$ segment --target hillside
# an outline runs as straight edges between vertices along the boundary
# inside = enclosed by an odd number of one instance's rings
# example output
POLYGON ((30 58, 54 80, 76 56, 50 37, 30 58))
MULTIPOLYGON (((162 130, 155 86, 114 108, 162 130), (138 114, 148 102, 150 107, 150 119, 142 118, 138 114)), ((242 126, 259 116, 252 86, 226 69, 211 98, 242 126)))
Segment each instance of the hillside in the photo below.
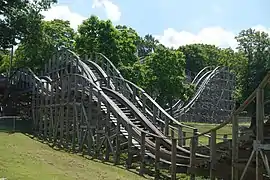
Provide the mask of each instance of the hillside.
POLYGON ((0 179, 4 177, 10 180, 37 180, 35 179, 44 180, 73 180, 77 179, 84 180, 124 180, 128 179, 135 180, 140 180, 145 178, 143 178, 133 173, 123 169, 84 158, 78 155, 57 151, 51 148, 47 145, 34 140, 27 136, 20 133, 11 134, 0 132, 0 179))

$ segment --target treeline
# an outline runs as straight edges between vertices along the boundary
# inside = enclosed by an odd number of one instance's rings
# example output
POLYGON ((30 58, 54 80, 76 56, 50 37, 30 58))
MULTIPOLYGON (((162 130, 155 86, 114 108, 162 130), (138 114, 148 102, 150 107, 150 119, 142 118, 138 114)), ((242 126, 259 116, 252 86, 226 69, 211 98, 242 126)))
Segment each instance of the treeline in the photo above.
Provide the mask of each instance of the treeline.
POLYGON ((189 70, 195 74, 206 66, 228 66, 236 76, 237 84, 235 96, 239 102, 246 98, 255 88, 261 80, 270 66, 270 39, 268 34, 250 29, 241 31, 236 37, 238 43, 237 52, 229 48, 222 49, 213 45, 201 44, 196 44, 181 46, 177 49, 168 48, 161 44, 150 34, 140 37, 136 31, 130 27, 119 25, 115 26, 108 20, 100 20, 96 16, 92 16, 85 20, 78 28, 77 33, 72 29, 69 22, 61 20, 44 21, 40 13, 41 10, 48 9, 54 1, 43 0, 32 4, 26 1, 7 1, 6 4, 0 5, 0 13, 4 18, 0 19, 1 45, 1 54, 0 58, 1 62, 1 72, 6 71, 9 67, 9 55, 6 49, 18 43, 14 39, 21 41, 20 42, 14 56, 14 62, 13 66, 27 66, 38 72, 43 65, 51 56, 53 52, 62 47, 66 47, 74 51, 80 55, 89 55, 94 52, 98 52, 102 53, 109 58, 125 77, 143 88, 163 106, 172 103, 174 99, 180 99, 185 100, 193 94, 193 85, 186 83, 185 70, 189 70))

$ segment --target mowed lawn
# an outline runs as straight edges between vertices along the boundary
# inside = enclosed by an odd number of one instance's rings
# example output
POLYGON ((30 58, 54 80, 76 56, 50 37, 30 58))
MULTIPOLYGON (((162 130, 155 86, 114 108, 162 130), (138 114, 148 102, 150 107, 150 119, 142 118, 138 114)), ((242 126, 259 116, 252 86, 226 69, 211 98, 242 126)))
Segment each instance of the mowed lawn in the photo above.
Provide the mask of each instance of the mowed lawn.
MULTIPOLYGON (((218 130, 217 131, 217 142, 220 142, 224 140, 222 139, 226 133, 228 139, 231 139, 232 137, 232 124, 229 124, 225 126, 218 130)), ((189 122, 191 123, 185 123, 183 124, 189 125, 198 129, 199 132, 202 133, 214 128, 218 126, 219 126, 219 124, 215 124, 199 123, 193 123, 189 122)), ((200 137, 199 138, 199 144, 208 144, 209 138, 205 137, 206 136, 202 136, 200 137)), ((184 131, 188 132, 187 135, 187 136, 191 136, 192 135, 192 131, 190 129, 186 129, 185 127, 184 131)), ((249 123, 240 123, 239 126, 244 126, 248 127, 249 125, 249 123)), ((189 143, 189 140, 187 140, 187 143, 189 143)), ((210 133, 209 134, 210 136, 210 133)))
POLYGON ((9 133, 0 132, 0 179, 5 177, 9 180, 73 180, 77 179, 84 180, 124 180, 128 179, 133 180, 141 180, 145 178, 139 176, 134 173, 121 168, 87 159, 78 155, 58 151, 53 149, 47 145, 32 139, 27 136, 20 133, 8 134, 9 133))

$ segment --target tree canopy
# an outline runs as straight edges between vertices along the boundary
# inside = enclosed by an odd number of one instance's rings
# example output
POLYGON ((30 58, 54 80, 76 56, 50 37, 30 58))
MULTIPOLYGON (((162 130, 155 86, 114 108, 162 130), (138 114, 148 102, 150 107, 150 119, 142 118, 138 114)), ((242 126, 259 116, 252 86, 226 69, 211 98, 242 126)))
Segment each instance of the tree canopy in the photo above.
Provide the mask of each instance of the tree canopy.
POLYGON ((51 4, 56 2, 56 0, 35 0, 31 1, 27 0, 1 0, 0 3, 0 49, 5 49, 17 44, 21 40, 31 34, 35 33, 39 31, 39 26, 41 22, 42 18, 41 11, 50 8, 51 4))

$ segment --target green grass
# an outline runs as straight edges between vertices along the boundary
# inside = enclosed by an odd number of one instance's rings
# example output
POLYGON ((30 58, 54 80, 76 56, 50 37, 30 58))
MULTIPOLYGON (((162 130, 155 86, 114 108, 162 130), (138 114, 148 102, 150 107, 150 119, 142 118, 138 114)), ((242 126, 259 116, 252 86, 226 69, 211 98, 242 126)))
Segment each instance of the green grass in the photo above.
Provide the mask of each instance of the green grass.
POLYGON ((84 180, 124 180, 128 179, 137 180, 145 179, 137 175, 122 168, 104 164, 102 163, 87 159, 78 155, 59 151, 53 149, 47 145, 32 139, 20 133, 8 134, 9 133, 0 132, 0 178, 5 177, 9 180, 73 180, 77 179, 84 180))
MULTIPOLYGON (((105 164, 101 162, 87 159, 76 154, 72 154, 65 152, 55 150, 50 147, 49 146, 20 133, 9 134, 0 131, 0 178, 5 177, 9 180, 33 180, 37 179, 44 180, 50 179, 51 180, 72 180, 76 179, 107 180, 119 180, 132 179, 136 180, 145 179, 132 172, 130 172, 120 167, 116 167, 111 164, 105 164)), ((217 126, 218 124, 188 123, 184 123, 197 128, 200 132, 204 132, 217 126)), ((223 134, 231 134, 232 128, 232 125, 228 125, 217 131, 218 137, 222 137, 223 134)), ((208 138, 204 137, 200 137, 199 142, 202 144, 208 144, 208 138)), ((178 174, 182 179, 186 179, 189 177, 183 174, 178 174)), ((186 135, 191 136, 191 131, 189 130, 190 134, 186 135)), ((231 135, 227 136, 231 139, 231 135)), ((241 125, 247 125, 246 123, 241 125)))
MULTIPOLYGON (((220 124, 216 124, 198 123, 184 123, 184 124, 192 126, 198 129, 198 131, 202 133, 214 128, 218 126, 220 124)), ((227 134, 228 137, 226 138, 231 139, 232 129, 232 124, 229 124, 225 126, 218 130, 217 131, 217 142, 221 142, 224 134, 227 134)), ((200 136, 202 137, 199 137, 199 143, 202 144, 208 144, 208 138, 204 136, 200 136)), ((184 129, 184 131, 188 132, 187 135, 187 136, 191 136, 192 135, 192 131, 189 129, 184 129)), ((249 124, 247 123, 241 123, 240 126, 249 126, 249 124)), ((187 145, 189 142, 190 141, 187 141, 187 145)))

